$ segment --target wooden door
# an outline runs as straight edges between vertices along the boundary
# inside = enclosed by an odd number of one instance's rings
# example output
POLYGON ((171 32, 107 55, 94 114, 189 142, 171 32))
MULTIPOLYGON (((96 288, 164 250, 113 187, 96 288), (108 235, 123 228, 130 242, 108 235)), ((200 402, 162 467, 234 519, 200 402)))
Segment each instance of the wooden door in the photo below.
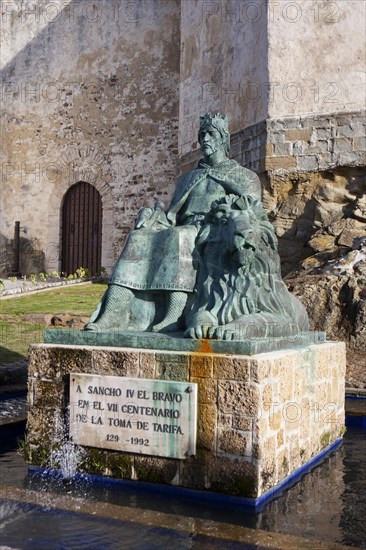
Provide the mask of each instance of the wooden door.
POLYGON ((79 267, 88 268, 92 274, 100 273, 101 261, 102 214, 102 204, 99 192, 91 185, 85 182, 78 182, 69 189, 65 196, 62 211, 62 242, 61 271, 68 275, 75 272, 79 267))

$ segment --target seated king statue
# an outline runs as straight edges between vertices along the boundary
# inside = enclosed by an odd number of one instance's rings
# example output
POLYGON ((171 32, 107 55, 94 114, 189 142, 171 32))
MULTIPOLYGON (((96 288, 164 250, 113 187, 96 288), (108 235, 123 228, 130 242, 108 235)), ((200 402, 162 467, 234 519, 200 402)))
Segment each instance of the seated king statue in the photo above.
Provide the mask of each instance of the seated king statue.
POLYGON ((200 117, 198 139, 203 157, 195 169, 180 177, 170 205, 165 213, 161 204, 157 203, 154 208, 144 208, 139 212, 134 229, 130 233, 110 279, 108 288, 84 330, 107 332, 111 331, 168 332, 175 336, 232 340, 243 340, 255 337, 292 336, 308 329, 308 318, 304 307, 287 289, 281 277, 276 235, 261 202, 261 185, 257 175, 229 158, 230 137, 227 116, 209 113, 200 117))

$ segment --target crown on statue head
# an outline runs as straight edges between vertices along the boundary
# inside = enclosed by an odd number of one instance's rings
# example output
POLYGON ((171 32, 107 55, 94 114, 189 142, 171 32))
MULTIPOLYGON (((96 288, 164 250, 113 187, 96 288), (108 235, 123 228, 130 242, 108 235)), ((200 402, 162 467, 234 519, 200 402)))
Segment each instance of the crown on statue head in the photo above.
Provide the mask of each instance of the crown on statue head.
POLYGON ((200 128, 211 126, 220 130, 224 131, 225 133, 229 133, 228 126, 228 118, 226 115, 222 115, 218 113, 211 115, 211 113, 207 113, 200 116, 200 128))

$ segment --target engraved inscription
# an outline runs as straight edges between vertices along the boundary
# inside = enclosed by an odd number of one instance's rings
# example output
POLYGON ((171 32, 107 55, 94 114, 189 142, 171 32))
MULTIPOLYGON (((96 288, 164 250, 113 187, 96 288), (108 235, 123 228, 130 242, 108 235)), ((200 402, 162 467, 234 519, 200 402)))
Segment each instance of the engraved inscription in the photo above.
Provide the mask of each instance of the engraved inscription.
POLYGON ((82 374, 76 373, 70 375, 70 434, 74 443, 90 446, 136 453, 175 458, 185 458, 195 453, 197 413, 197 385, 192 383, 82 374))

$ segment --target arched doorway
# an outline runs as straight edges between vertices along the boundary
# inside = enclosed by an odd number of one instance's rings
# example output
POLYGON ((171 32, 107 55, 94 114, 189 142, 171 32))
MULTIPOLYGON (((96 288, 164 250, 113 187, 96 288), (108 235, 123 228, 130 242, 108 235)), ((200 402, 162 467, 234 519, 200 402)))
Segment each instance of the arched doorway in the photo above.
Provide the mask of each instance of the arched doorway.
POLYGON ((78 182, 67 191, 64 198, 62 210, 62 242, 61 271, 66 274, 74 273, 79 267, 88 268, 92 274, 96 274, 100 271, 101 263, 102 221, 102 203, 100 195, 96 188, 85 182, 78 182))

